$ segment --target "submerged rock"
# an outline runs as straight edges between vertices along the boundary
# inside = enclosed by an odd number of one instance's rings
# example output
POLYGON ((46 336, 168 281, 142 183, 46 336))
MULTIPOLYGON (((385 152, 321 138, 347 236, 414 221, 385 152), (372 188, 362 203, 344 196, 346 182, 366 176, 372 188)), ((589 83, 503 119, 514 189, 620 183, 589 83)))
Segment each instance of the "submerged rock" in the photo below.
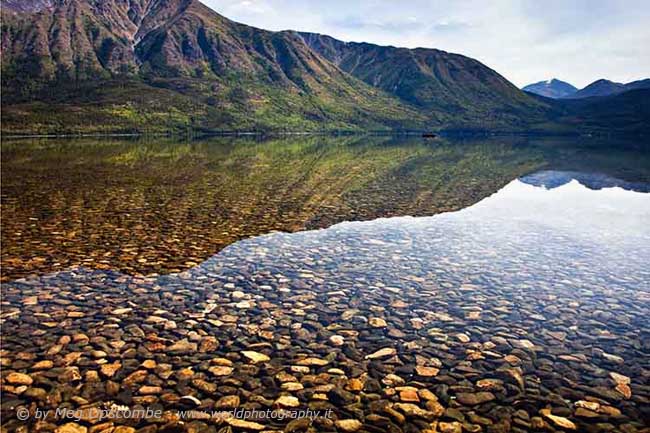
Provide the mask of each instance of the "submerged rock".
MULTIPOLYGON (((111 271, 76 269, 3 283, 2 327, 4 331, 0 361, 2 369, 3 430, 19 431, 16 407, 45 409, 124 406, 162 409, 162 418, 124 422, 81 420, 67 429, 86 428, 88 433, 175 433, 229 433, 249 431, 412 433, 450 432, 609 431, 632 433, 643 428, 646 412, 648 367, 640 355, 648 346, 639 327, 650 315, 647 296, 637 289, 646 281, 630 257, 614 257, 606 274, 591 266, 618 248, 603 251, 580 244, 583 249, 568 256, 557 244, 571 239, 522 230, 499 221, 472 219, 473 224, 452 224, 455 215, 445 215, 434 225, 421 220, 340 225, 329 231, 291 235, 279 233, 235 244, 214 258, 187 271, 164 275, 130 276, 111 271), (210 420, 207 412, 239 409, 295 413, 282 419, 262 416, 210 420), (180 410, 196 410, 197 419, 178 419, 180 410), (517 240, 498 236, 504 226, 517 233, 517 240), (300 411, 321 410, 321 418, 311 419, 300 411), (545 245, 531 251, 529 245, 545 245)), ((49 420, 28 429, 49 431, 64 427, 69 420, 49 420)))
POLYGON ((490 392, 480 392, 476 393, 460 393, 455 396, 458 402, 464 405, 473 406, 489 402, 495 399, 495 395, 490 392))
POLYGON ((241 351, 242 355, 248 359, 253 363, 259 363, 266 362, 270 361, 270 358, 266 355, 258 352, 252 351, 241 351))
POLYGON ((11 372, 4 378, 8 383, 14 385, 30 385, 33 383, 33 379, 29 375, 15 372, 11 372))
POLYGON ((344 432, 350 433, 355 432, 359 430, 363 427, 363 423, 358 420, 354 419, 344 419, 335 421, 335 424, 338 429, 344 432))
POLYGON ((397 353, 396 349, 392 348, 383 348, 371 354, 366 356, 366 359, 375 359, 384 358, 396 355, 397 353))
POLYGON ((548 419, 554 424, 559 427, 571 430, 577 430, 576 424, 564 417, 559 416, 552 414, 550 409, 546 408, 541 410, 540 412, 544 417, 548 419))

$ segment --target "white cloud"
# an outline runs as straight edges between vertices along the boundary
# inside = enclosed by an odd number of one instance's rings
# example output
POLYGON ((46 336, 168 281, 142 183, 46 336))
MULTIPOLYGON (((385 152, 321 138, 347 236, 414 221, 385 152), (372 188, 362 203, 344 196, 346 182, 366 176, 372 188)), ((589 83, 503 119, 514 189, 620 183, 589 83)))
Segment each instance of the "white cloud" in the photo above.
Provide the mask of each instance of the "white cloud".
POLYGON ((555 77, 582 87, 599 78, 625 82, 650 76, 650 10, 644 0, 628 0, 624 2, 612 0, 548 0, 542 3, 534 0, 497 0, 488 3, 477 0, 415 0, 397 2, 390 0, 330 0, 326 2, 310 0, 203 0, 218 12, 234 20, 270 30, 292 29, 328 34, 343 40, 362 41, 386 45, 438 48, 476 58, 503 75, 518 86, 555 77))

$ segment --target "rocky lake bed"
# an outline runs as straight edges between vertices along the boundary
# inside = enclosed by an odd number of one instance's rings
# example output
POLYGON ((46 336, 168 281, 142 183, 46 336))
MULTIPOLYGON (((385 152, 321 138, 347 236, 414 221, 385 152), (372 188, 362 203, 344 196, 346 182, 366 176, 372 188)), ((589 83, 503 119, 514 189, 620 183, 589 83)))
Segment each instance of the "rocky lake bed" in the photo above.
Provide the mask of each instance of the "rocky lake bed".
POLYGON ((124 270, 78 264, 7 278, 1 288, 2 431, 75 433, 234 432, 563 432, 649 432, 650 415, 650 269, 649 194, 604 184, 593 190, 569 178, 550 189, 536 184, 538 177, 516 179, 471 207, 430 217, 383 218, 365 222, 346 222, 323 229, 292 233, 272 233, 235 242, 213 256, 176 272, 135 275, 124 270))

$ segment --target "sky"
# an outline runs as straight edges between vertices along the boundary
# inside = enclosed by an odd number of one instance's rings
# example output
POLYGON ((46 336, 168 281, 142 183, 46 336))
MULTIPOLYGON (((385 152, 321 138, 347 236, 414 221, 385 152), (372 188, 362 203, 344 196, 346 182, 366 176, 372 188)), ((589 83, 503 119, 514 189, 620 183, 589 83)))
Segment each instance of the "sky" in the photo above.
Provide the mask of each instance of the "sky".
POLYGON ((494 0, 489 2, 474 0, 201 0, 222 15, 239 22, 270 30, 300 30, 326 34, 345 41, 367 42, 413 48, 418 47, 436 48, 473 57, 495 70, 519 87, 555 77, 581 88, 598 79, 604 78, 619 82, 627 82, 650 77, 650 8, 647 0, 494 0))

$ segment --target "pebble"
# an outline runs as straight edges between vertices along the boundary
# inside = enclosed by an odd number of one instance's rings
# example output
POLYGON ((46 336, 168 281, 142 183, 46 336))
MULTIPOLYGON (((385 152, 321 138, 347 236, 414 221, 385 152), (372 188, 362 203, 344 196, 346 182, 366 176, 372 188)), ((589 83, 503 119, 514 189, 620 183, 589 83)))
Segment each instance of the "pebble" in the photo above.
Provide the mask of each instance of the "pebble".
POLYGON ((302 359, 297 362, 298 366, 325 366, 329 364, 329 361, 323 359, 311 357, 307 357, 309 358, 302 359))
POLYGON ((33 379, 29 375, 15 372, 12 372, 6 375, 5 379, 9 384, 14 385, 25 385, 29 386, 33 383, 33 379))
POLYGON ((454 421, 452 422, 442 422, 438 423, 438 431, 441 433, 462 433, 462 425, 460 422, 454 421))
POLYGON ((546 418, 553 422, 553 423, 559 427, 571 430, 577 430, 576 424, 564 417, 559 416, 552 414, 550 409, 547 408, 540 410, 540 413, 546 418))
POLYGON ((616 384, 621 384, 628 385, 631 383, 631 379, 627 376, 614 372, 610 372, 609 374, 616 384))
POLYGON ((347 433, 355 432, 359 430, 363 427, 363 423, 358 420, 354 419, 344 419, 335 421, 335 424, 338 429, 344 432, 349 432, 347 433))
POLYGON ((170 346, 165 349, 170 353, 183 354, 188 354, 193 353, 198 351, 198 347, 197 343, 191 342, 187 339, 183 339, 176 342, 170 346))
POLYGON ((31 369, 34 370, 47 370, 52 369, 54 365, 53 361, 49 360, 42 360, 32 365, 31 369))
POLYGON ((458 393, 456 396, 457 401, 464 405, 473 406, 489 402, 495 399, 495 395, 490 392, 479 392, 475 393, 458 393))
POLYGON ((292 408, 300 406, 300 402, 299 402, 298 398, 297 398, 293 396, 282 396, 277 399, 276 399, 274 404, 281 407, 287 407, 292 408))
POLYGON ((270 361, 270 358, 266 355, 258 352, 252 351, 242 351, 241 354, 255 364, 258 363, 266 362, 270 361))
POLYGON ((116 373, 121 367, 121 363, 117 361, 116 362, 109 364, 105 364, 100 367, 100 372, 104 375, 109 378, 113 377, 116 373))
POLYGON ((220 398, 216 403, 215 407, 219 409, 235 409, 239 407, 241 403, 240 399, 238 395, 229 395, 220 398))
POLYGON ((408 417, 413 417, 425 419, 430 421, 436 418, 436 414, 430 411, 421 408, 417 405, 412 403, 395 403, 394 407, 404 413, 408 417))
POLYGON ((88 431, 87 427, 83 426, 80 425, 76 423, 70 422, 71 423, 66 423, 60 426, 55 429, 55 433, 87 433, 88 431))
POLYGON ((438 375, 440 370, 437 368, 418 365, 415 368, 416 373, 420 376, 425 377, 434 377, 438 375))
POLYGON ((186 396, 182 396, 180 400, 185 400, 190 402, 195 406, 199 406, 201 403, 201 401, 195 397, 191 395, 184 395, 186 396))
POLYGON ((139 388, 138 393, 142 395, 156 395, 162 393, 163 389, 161 387, 157 386, 146 386, 146 385, 139 388))
POLYGON ((416 389, 410 389, 408 390, 403 390, 399 392, 399 396, 401 401, 404 402, 419 402, 420 400, 416 389))
POLYGON ((212 375, 217 376, 226 376, 231 375, 233 371, 233 367, 221 366, 214 366, 209 368, 209 371, 212 375))
POLYGON ((266 425, 255 422, 243 420, 235 418, 230 418, 225 421, 231 426, 239 429, 259 431, 266 429, 266 425))
POLYGON ((371 354, 366 356, 366 359, 375 359, 384 358, 396 355, 397 353, 396 349, 392 348, 383 348, 371 354))

